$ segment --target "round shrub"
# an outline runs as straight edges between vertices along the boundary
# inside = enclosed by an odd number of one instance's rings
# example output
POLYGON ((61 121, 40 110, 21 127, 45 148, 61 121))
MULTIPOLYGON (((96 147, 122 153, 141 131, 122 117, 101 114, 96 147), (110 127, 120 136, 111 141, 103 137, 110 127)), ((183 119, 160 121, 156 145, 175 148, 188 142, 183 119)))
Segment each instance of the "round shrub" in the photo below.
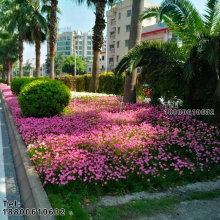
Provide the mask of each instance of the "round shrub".
POLYGON ((17 78, 14 78, 11 84, 11 88, 12 92, 16 95, 20 95, 19 94, 24 86, 29 83, 35 80, 49 80, 49 78, 41 77, 29 78, 31 77, 24 77, 20 78, 16 77, 17 78))
POLYGON ((11 84, 11 89, 14 94, 18 95, 20 92, 23 86, 32 81, 33 81, 33 78, 24 77, 22 78, 17 78, 13 79, 12 83, 11 84))
POLYGON ((18 101, 23 115, 29 117, 35 117, 39 118, 44 117, 49 117, 62 113, 64 109, 68 104, 71 98, 71 96, 69 88, 63 83, 59 81, 55 80, 36 80, 29 83, 23 87, 18 97, 18 101))

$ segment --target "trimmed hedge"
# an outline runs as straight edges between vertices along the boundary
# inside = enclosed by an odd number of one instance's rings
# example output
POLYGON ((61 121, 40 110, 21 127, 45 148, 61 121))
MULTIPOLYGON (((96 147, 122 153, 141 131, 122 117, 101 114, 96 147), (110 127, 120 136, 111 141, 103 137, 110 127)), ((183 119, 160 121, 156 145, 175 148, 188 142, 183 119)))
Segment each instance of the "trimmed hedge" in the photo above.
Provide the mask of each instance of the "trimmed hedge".
MULTIPOLYGON (((110 72, 104 72, 99 75, 99 88, 98 93, 114 94, 118 95, 123 93, 124 81, 125 75, 123 75, 120 77, 115 76, 114 73, 110 72)), ((90 74, 87 74, 83 75, 77 75, 76 78, 76 91, 79 92, 84 92, 82 91, 88 92, 89 90, 89 86, 92 75, 90 74)), ((56 80, 61 81, 70 88, 71 91, 75 90, 75 77, 70 75, 68 75, 66 76, 56 77, 56 80)))
POLYGON ((36 78, 24 77, 20 78, 16 77, 17 78, 14 78, 11 84, 11 88, 12 92, 16 95, 20 95, 19 94, 24 86, 31 82, 35 80, 49 80, 49 78, 43 77, 34 77, 36 78))
POLYGON ((22 114, 27 117, 35 117, 39 118, 46 117, 50 117, 62 113, 64 109, 69 103, 71 99, 71 96, 69 88, 63 83, 56 80, 34 80, 23 87, 18 97, 18 101, 21 108, 22 114))

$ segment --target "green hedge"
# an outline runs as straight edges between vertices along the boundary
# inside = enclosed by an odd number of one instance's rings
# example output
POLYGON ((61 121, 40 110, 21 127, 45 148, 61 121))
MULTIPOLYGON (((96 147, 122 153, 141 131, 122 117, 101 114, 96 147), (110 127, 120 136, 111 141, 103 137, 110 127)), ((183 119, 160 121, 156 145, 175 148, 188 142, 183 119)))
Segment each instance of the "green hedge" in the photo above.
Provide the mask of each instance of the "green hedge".
POLYGON ((28 77, 24 77, 20 78, 16 77, 17 78, 14 78, 11 84, 11 89, 14 94, 19 95, 19 94, 24 86, 31 82, 35 80, 43 80, 41 79, 45 80, 43 79, 49 80, 49 78, 43 77, 36 77, 32 78, 28 77))
POLYGON ((71 100, 71 96, 69 88, 63 83, 59 81, 55 80, 49 80, 43 79, 45 80, 35 80, 25 85, 22 89, 18 97, 18 101, 21 108, 22 114, 27 117, 35 117, 39 118, 46 117, 50 117, 59 114, 61 114, 66 106, 68 105, 70 100, 71 100))
MULTIPOLYGON (((125 76, 123 74, 121 77, 117 77, 111 72, 104 72, 99 75, 99 88, 98 93, 114 94, 118 95, 123 93, 124 81, 125 76)), ((76 90, 77 92, 81 92, 85 91, 88 92, 89 90, 89 86, 92 75, 90 74, 87 74, 83 75, 77 75, 76 78, 76 90)), ((65 84, 71 89, 69 90, 75 90, 75 77, 70 75, 66 76, 56 77, 57 80, 61 81, 65 84)))

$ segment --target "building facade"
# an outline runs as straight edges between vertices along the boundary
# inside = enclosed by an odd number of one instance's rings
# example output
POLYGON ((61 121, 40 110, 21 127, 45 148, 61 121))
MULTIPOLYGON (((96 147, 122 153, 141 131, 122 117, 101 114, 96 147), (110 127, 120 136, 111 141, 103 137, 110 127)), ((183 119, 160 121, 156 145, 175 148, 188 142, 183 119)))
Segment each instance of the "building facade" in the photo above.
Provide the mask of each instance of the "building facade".
MULTIPOLYGON (((108 61, 107 68, 109 70, 114 70, 114 69, 120 60, 128 51, 129 44, 130 30, 131 23, 132 7, 132 0, 126 0, 122 2, 120 2, 114 6, 111 10, 107 11, 107 57, 108 61)), ((142 26, 144 27, 155 24, 156 22, 156 18, 151 18, 147 19, 142 22, 142 26)), ((142 10, 147 9, 145 8, 153 7, 157 6, 157 5, 146 0, 145 0, 143 1, 142 2, 142 10)))
MULTIPOLYGON (((92 72, 93 58, 93 45, 92 40, 93 32, 91 31, 85 32, 87 33, 83 33, 80 31, 67 31, 69 32, 65 32, 58 34, 56 47, 56 51, 61 54, 66 58, 68 56, 75 55, 76 52, 77 57, 86 59, 87 64, 87 72, 90 73, 92 72)), ((105 42, 107 41, 104 41, 104 43, 102 51, 104 51, 106 47, 105 42)), ((103 65, 104 64, 100 64, 100 69, 102 69, 103 65)))
POLYGON ((144 41, 157 41, 162 42, 175 41, 177 40, 173 34, 169 29, 167 25, 164 23, 159 23, 161 24, 156 24, 145 27, 142 29, 142 33, 141 40, 144 41))

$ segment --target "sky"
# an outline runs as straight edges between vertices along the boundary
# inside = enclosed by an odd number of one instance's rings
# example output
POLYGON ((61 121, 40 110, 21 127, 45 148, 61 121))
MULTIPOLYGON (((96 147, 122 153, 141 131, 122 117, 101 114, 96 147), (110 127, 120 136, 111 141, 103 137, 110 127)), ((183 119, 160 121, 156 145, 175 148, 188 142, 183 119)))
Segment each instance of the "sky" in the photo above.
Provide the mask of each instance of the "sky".
MULTIPOLYGON (((86 32, 92 29, 94 25, 95 20, 94 9, 92 8, 88 8, 86 4, 80 5, 78 5, 76 0, 59 0, 59 7, 62 13, 62 14, 59 15, 59 28, 71 27, 72 30, 79 30, 83 32, 86 32)), ((35 58, 35 52, 34 45, 32 45, 25 43, 24 52, 24 61, 25 63, 27 59, 30 59, 35 58)), ((204 9, 206 1, 208 0, 191 0, 197 8, 201 13, 204 13, 204 9)), ((46 58, 47 48, 46 43, 44 43, 43 45, 42 43, 41 54, 41 62, 44 63, 46 58)), ((149 1, 154 3, 159 4, 163 1, 161 0, 149 0, 149 1)))

